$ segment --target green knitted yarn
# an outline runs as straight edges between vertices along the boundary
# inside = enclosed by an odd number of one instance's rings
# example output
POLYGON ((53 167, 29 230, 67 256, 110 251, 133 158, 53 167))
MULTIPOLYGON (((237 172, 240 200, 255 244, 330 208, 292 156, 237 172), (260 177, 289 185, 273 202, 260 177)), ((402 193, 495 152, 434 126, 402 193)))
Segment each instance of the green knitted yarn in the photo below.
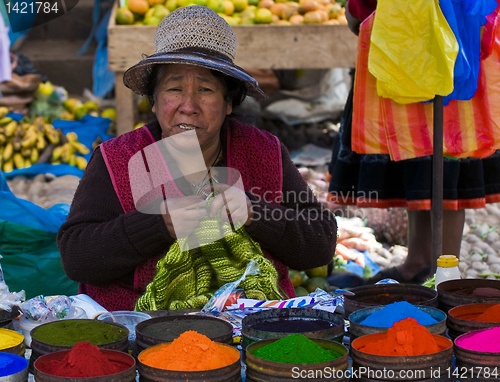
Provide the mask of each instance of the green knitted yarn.
POLYGON ((201 308, 206 304, 217 289, 226 283, 235 281, 242 276, 248 263, 252 260, 258 263, 260 271, 258 275, 249 275, 241 282, 239 287, 245 290, 247 297, 263 300, 273 300, 282 298, 278 285, 278 274, 272 263, 265 258, 259 245, 249 235, 244 226, 233 232, 228 222, 221 225, 215 220, 211 219, 204 219, 190 237, 176 240, 166 255, 157 264, 157 274, 151 283, 147 286, 145 294, 139 298, 135 306, 135 310, 170 310, 192 308, 201 308), (202 243, 209 243, 193 249, 182 251, 181 248, 188 248, 187 241, 194 239, 202 243), (209 242, 211 237, 220 237, 220 229, 225 236, 217 241, 209 242))

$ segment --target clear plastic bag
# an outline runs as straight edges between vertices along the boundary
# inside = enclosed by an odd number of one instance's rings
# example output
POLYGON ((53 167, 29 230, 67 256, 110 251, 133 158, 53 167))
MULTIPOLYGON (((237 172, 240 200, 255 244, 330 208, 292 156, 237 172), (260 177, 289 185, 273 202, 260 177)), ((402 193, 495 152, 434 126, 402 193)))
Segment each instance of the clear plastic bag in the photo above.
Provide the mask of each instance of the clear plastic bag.
POLYGON ((236 292, 240 283, 249 275, 255 275, 259 274, 259 266, 256 262, 252 260, 248 264, 243 274, 240 278, 233 282, 228 283, 219 288, 214 294, 208 302, 202 309, 201 312, 205 314, 211 314, 215 316, 222 312, 227 302, 231 295, 236 292))

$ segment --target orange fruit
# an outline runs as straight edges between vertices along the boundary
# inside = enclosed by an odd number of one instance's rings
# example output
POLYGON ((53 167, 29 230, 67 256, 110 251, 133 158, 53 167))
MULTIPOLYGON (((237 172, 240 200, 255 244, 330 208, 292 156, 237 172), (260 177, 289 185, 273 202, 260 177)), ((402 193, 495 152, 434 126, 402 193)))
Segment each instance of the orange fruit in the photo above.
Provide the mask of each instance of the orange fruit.
POLYGON ((136 14, 140 15, 144 15, 148 10, 149 8, 149 4, 147 0, 129 0, 126 6, 130 9, 129 10, 136 14))
POLYGON ((330 285, 327 280, 321 277, 311 277, 313 278, 309 278, 304 284, 305 289, 306 288, 309 293, 315 292, 317 288, 319 288, 327 292, 330 292, 330 285))
POLYGON ((298 12, 299 4, 294 2, 287 2, 283 4, 285 4, 286 8, 284 8, 281 14, 281 19, 285 20, 289 20, 293 15, 298 14, 298 12))
POLYGON ((304 22, 304 16, 298 14, 294 14, 296 15, 291 16, 289 20, 289 21, 292 25, 296 25, 303 24, 304 22))
POLYGON ((275 15, 280 16, 285 9, 286 9, 286 5, 283 3, 274 3, 270 8, 271 12, 275 15))
POLYGON ((331 19, 336 19, 338 16, 341 8, 340 4, 336 3, 337 4, 331 4, 325 5, 324 9, 325 9, 328 14, 330 20, 331 19))
POLYGON ((165 4, 165 7, 171 12, 173 12, 176 8, 177 10, 177 0, 167 0, 165 4))
POLYGON ((320 23, 323 21, 322 16, 319 12, 315 11, 311 11, 304 14, 304 24, 315 24, 320 23))
POLYGON ((234 3, 230 0, 224 0, 223 2, 225 9, 224 13, 228 16, 230 16, 234 13, 235 9, 235 7, 234 3))
POLYGON ((324 266, 313 268, 305 271, 306 275, 311 278, 314 277, 319 277, 326 278, 328 275, 328 265, 324 265, 324 266))
POLYGON ((148 3, 150 7, 152 7, 158 4, 164 4, 164 0, 148 0, 148 3))
POLYGON ((299 297, 308 296, 309 292, 304 287, 300 286, 294 288, 296 296, 299 297))
POLYGON ((248 6, 248 0, 233 0, 234 8, 235 8, 235 12, 241 12, 245 10, 248 6))
POLYGON ((256 24, 269 24, 272 22, 272 18, 273 14, 272 13, 269 9, 265 8, 258 8, 255 14, 255 18, 254 20, 256 24))
POLYGON ((321 24, 328 25, 340 25, 340 22, 336 19, 330 19, 326 21, 321 22, 323 23, 321 24))
POLYGON ((302 284, 303 278, 300 272, 296 270, 290 269, 289 272, 289 277, 291 281, 293 286, 296 287, 300 286, 302 284))
POLYGON ((259 5, 258 3, 258 8, 271 8, 271 7, 274 3, 274 1, 272 0, 260 0, 259 5))
POLYGON ((321 15, 322 19, 322 22, 325 21, 329 20, 329 17, 327 12, 323 9, 319 9, 315 11, 317 12, 321 15))
POLYGON ((115 20, 116 24, 123 25, 132 25, 134 22, 134 16, 132 12, 127 8, 126 7, 122 7, 117 10, 117 11, 115 20))
POLYGON ((276 25, 287 26, 292 25, 290 21, 286 20, 281 20, 281 19, 276 22, 276 25))
POLYGON ((318 4, 316 0, 301 0, 299 3, 301 9, 300 13, 304 14, 311 11, 316 11, 314 10, 318 9, 318 4))

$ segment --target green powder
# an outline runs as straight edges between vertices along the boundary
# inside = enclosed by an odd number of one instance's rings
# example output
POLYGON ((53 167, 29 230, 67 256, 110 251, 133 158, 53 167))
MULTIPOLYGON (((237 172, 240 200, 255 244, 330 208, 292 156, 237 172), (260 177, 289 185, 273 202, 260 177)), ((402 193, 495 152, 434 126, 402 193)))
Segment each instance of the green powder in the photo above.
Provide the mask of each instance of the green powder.
POLYGON ((62 346, 73 346, 78 342, 87 341, 94 345, 102 345, 118 341, 128 336, 127 330, 116 325, 94 320, 62 320, 42 325, 34 329, 32 334, 32 338, 44 343, 51 345, 62 346))
POLYGON ((342 356, 341 354, 333 350, 324 349, 316 343, 305 336, 301 334, 293 334, 278 340, 270 344, 259 349, 253 353, 257 357, 271 361, 283 363, 301 364, 303 363, 308 364, 319 363, 333 360, 342 356))

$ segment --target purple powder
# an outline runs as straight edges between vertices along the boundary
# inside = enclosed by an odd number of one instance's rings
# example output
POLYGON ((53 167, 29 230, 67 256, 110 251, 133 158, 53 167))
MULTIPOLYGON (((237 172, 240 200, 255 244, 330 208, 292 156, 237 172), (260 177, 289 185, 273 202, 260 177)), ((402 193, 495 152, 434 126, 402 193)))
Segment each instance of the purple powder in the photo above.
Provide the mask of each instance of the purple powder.
POLYGON ((410 317, 415 319, 420 325, 426 326, 438 323, 439 322, 430 315, 411 304, 405 301, 397 302, 387 305, 382 309, 375 312, 359 323, 362 325, 374 327, 388 328, 392 327, 395 323, 410 317))
POLYGON ((469 350, 484 352, 500 353, 500 327, 495 327, 493 328, 480 331, 475 333, 471 333, 461 338, 456 340, 456 345, 469 350))
POLYGON ((333 325, 331 322, 323 320, 293 320, 285 319, 287 320, 269 321, 264 321, 258 322, 250 326, 251 329, 269 332, 296 333, 309 332, 323 330, 331 328, 333 325))

